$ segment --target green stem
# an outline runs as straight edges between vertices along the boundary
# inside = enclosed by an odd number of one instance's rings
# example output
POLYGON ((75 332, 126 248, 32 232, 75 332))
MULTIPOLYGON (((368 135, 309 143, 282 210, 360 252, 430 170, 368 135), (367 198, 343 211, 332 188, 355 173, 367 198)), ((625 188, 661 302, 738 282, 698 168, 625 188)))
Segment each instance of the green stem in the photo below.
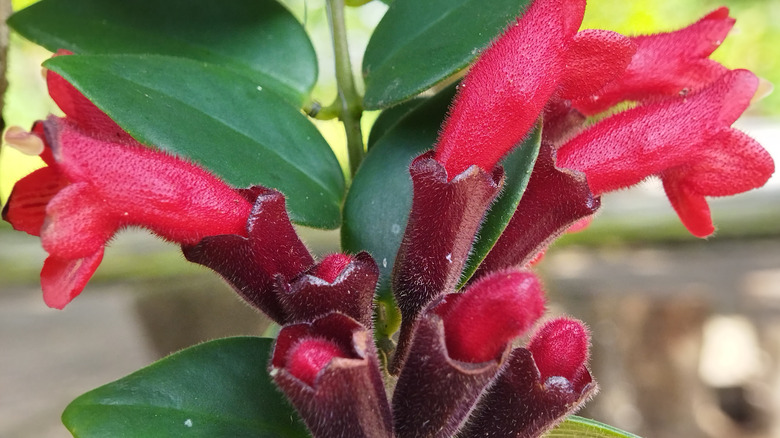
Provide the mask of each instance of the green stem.
POLYGON ((345 126, 350 171, 353 177, 362 160, 365 153, 360 123, 362 115, 362 98, 358 93, 355 86, 349 54, 344 17, 344 0, 326 0, 326 6, 333 40, 338 96, 337 100, 340 106, 340 117, 345 126))

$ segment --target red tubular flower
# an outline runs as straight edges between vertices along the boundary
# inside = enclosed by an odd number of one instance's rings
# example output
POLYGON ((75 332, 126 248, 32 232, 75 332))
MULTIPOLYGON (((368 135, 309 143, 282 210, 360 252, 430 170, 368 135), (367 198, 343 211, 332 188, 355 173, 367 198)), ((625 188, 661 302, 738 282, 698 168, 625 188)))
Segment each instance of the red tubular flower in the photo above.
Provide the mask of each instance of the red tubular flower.
POLYGON ((641 106, 610 117, 592 126, 560 147, 557 152, 557 166, 584 171, 591 190, 596 194, 631 186, 652 175, 660 176, 668 197, 684 224, 692 234, 701 237, 709 236, 714 230, 705 196, 725 196, 740 193, 763 185, 774 171, 774 164, 770 156, 757 142, 730 126, 747 107, 757 88, 758 80, 750 71, 734 70, 725 74, 718 80, 700 91, 681 98, 673 98, 641 106))
POLYGON ((48 166, 30 174, 16 185, 3 212, 3 217, 16 228, 41 237, 43 247, 49 254, 41 273, 44 301, 51 307, 62 308, 79 294, 99 264, 106 242, 120 229, 129 226, 141 226, 170 241, 192 244, 209 235, 233 233, 244 234, 251 204, 219 179, 201 168, 178 158, 137 145, 116 143, 87 135, 67 119, 51 117, 47 121, 38 123, 33 131, 47 147, 41 154, 48 166))
POLYGON ((508 270, 495 272, 474 283, 462 294, 452 296, 454 303, 447 303, 445 314, 441 313, 444 323, 446 343, 450 357, 460 361, 477 363, 495 359, 506 347, 509 342, 524 333, 544 313, 544 295, 536 277, 529 272, 508 270))
POLYGON ((574 107, 586 114, 594 114, 605 110, 616 104, 626 100, 642 101, 661 96, 674 96, 695 91, 716 80, 728 70, 718 63, 707 58, 711 53, 719 47, 734 24, 735 20, 729 16, 729 9, 722 7, 710 13, 695 23, 687 27, 673 32, 639 36, 630 39, 637 45, 637 51, 625 72, 619 79, 607 85, 595 94, 574 101, 574 107))
POLYGON ((445 166, 449 180, 473 164, 489 172, 503 156, 524 138, 557 88, 560 78, 564 75, 568 44, 580 26, 585 8, 585 0, 535 0, 519 19, 482 54, 462 82, 450 113, 442 128, 436 147, 435 159, 445 166))
MULTIPOLYGON (((209 172, 189 162, 142 146, 56 72, 47 72, 47 79, 50 95, 66 114, 66 118, 50 117, 45 121, 36 123, 29 134, 18 128, 9 131, 6 137, 9 144, 21 144, 26 151, 40 155, 47 165, 16 183, 2 216, 16 228, 41 237, 43 247, 49 254, 40 273, 45 303, 51 307, 62 308, 80 293, 100 263, 106 243, 120 229, 130 226, 143 226, 166 240, 192 245, 206 236, 231 233, 246 235, 246 221, 252 205, 241 195, 209 172)), ((62 50, 58 55, 70 53, 62 50)))
POLYGON ((595 394, 597 387, 585 365, 588 355, 588 332, 580 322, 566 318, 560 318, 547 323, 533 336, 528 348, 518 348, 512 351, 502 371, 482 397, 459 436, 464 438, 488 436, 513 437, 538 437, 576 410, 590 397, 595 394))
POLYGON ((393 436, 391 414, 382 379, 372 335, 367 329, 351 318, 338 313, 332 313, 311 322, 285 326, 279 334, 271 360, 270 371, 275 382, 296 408, 314 437, 319 438, 389 438, 393 436))

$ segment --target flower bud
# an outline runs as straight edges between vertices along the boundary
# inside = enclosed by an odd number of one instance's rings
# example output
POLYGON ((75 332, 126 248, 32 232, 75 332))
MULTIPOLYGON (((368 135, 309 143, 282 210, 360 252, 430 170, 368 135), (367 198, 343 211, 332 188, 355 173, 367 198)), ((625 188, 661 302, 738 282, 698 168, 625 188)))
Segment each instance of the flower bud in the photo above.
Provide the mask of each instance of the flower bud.
POLYGON ((271 360, 270 371, 274 381, 294 406, 315 438, 391 438, 393 434, 391 413, 380 372, 376 351, 371 333, 356 321, 340 313, 332 313, 311 322, 285 326, 279 334, 271 360))
POLYGON ((417 324, 409 354, 399 377, 393 397, 393 409, 398 436, 450 437, 458 430, 480 395, 496 373, 506 356, 511 341, 525 332, 544 311, 544 300, 541 288, 535 276, 529 272, 517 271, 502 271, 487 277, 471 286, 463 294, 450 294, 417 324))
POLYGON ((407 360, 404 364, 393 393, 392 406, 396 434, 399 438, 414 437, 429 437, 448 438, 453 436, 473 408, 479 396, 494 377, 500 368, 506 355, 499 354, 487 361, 478 363, 462 362, 450 357, 447 350, 444 327, 441 318, 434 313, 429 313, 418 320, 407 360))
POLYGON ((306 383, 311 387, 315 386, 315 380, 318 374, 334 359, 347 357, 347 354, 335 343, 325 339, 311 338, 301 340, 290 349, 286 360, 285 367, 291 375, 306 383))
POLYGON ((466 424, 458 436, 464 438, 491 436, 510 437, 539 437, 575 411, 590 397, 595 394, 597 387, 586 367, 588 338, 586 329, 578 321, 562 318, 547 323, 534 335, 529 348, 518 348, 512 351, 502 371, 483 395, 466 424))
POLYGON ((443 316, 446 344, 450 357, 458 361, 477 363, 495 359, 504 351, 509 343, 529 329, 544 312, 544 295, 536 276, 529 272, 508 270, 493 273, 472 284, 448 309, 443 316))
POLYGON ((553 376, 563 377, 571 381, 578 376, 589 355, 589 335, 587 329, 581 322, 566 318, 558 318, 547 323, 532 337, 527 348, 531 352, 543 382, 553 376))
POLYGON ((327 256, 318 264, 313 268, 312 275, 321 279, 329 283, 333 283, 336 279, 345 269, 348 265, 352 262, 353 258, 347 254, 335 253, 327 256))

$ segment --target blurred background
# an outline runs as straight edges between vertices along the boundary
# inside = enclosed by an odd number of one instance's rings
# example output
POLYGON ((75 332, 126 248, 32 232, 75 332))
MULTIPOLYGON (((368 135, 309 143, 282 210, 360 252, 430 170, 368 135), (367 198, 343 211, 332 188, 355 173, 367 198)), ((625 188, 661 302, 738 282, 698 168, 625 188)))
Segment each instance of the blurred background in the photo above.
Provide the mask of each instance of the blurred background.
MULTIPOLYGON (((582 414, 648 437, 780 438, 780 179, 776 175, 765 187, 736 197, 711 200, 718 233, 705 241, 692 237, 683 228, 656 182, 650 181, 634 189, 604 196, 600 214, 588 230, 559 240, 538 267, 549 293, 553 313, 568 313, 585 321, 593 332, 592 368, 602 390, 582 414)), ((122 232, 107 250, 104 262, 83 294, 63 311, 48 309, 41 299, 38 274, 45 256, 38 239, 14 231, 0 222, 0 437, 61 438, 70 436, 58 419, 67 402, 84 392, 121 377, 169 353, 205 340, 237 334, 262 334, 274 331, 258 314, 244 305, 212 272, 186 262, 177 248, 136 229, 122 232)), ((689 24, 720 5, 730 6, 737 27, 713 57, 731 68, 747 68, 780 85, 780 2, 767 0, 652 0, 590 0, 584 26, 610 29, 626 33, 649 33, 669 30, 689 24)), ((8 88, 3 116, 7 124, 25 126, 57 109, 48 99, 39 66, 50 54, 12 34, 8 55, 8 88)), ((320 57, 320 80, 314 96, 328 104, 336 95, 330 41, 322 0, 282 0, 305 23, 320 57)), ((780 163, 780 92, 754 104, 736 126, 757 139, 780 163)), ((386 7, 375 1, 348 11, 353 67, 358 71, 364 46, 386 7)), ((0 149, 0 201, 6 200, 14 181, 41 164, 6 147, 0 149)), ((318 254, 336 251, 337 232, 301 230, 305 241, 318 254)), ((343 159, 343 135, 336 124, 317 123, 338 154, 343 159)), ((33 1, 13 1, 16 10, 33 1)), ((365 116, 366 129, 376 115, 365 116)))

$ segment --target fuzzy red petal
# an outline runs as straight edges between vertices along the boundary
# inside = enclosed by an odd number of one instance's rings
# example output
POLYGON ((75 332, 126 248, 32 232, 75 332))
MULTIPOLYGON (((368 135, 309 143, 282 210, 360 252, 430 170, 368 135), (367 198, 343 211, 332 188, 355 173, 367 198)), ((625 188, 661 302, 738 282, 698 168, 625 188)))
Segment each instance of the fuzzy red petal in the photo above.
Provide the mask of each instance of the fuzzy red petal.
POLYGON ((98 267, 103 257, 104 250, 102 246, 98 251, 85 257, 74 259, 66 259, 53 256, 49 256, 44 263, 41 273, 41 285, 45 303, 50 307, 60 309, 64 308, 72 300, 79 295, 98 267))
POLYGON ((570 381, 574 381, 585 364, 589 356, 589 333, 586 327, 579 321, 567 318, 558 318, 543 325, 533 336, 527 348, 532 353, 540 374, 542 383, 552 376, 563 377, 570 381))
POLYGON ((48 204, 46 208, 46 219, 41 230, 41 242, 45 250, 52 256, 64 259, 80 259, 95 253, 103 248, 107 242, 116 231, 119 225, 117 221, 106 214, 102 207, 103 201, 96 193, 95 189, 89 183, 75 183, 63 188, 48 204))
POLYGON ((636 51, 636 45, 627 37, 612 31, 593 29, 588 29, 577 33, 572 40, 566 52, 565 70, 559 85, 558 96, 565 99, 571 99, 587 96, 597 92, 609 82, 618 78, 625 71, 636 51))
POLYGON ((564 70, 567 45, 579 26, 586 1, 536 0, 516 23, 511 24, 507 29, 479 58, 461 84, 453 106, 437 142, 435 159, 444 165, 450 180, 473 164, 489 172, 501 158, 523 139, 536 121, 553 93, 564 70))
POLYGON ((248 201, 232 188, 201 167, 165 153, 140 146, 120 144, 87 135, 72 124, 51 117, 46 123, 46 138, 63 173, 71 182, 83 182, 92 186, 94 198, 98 199, 101 212, 120 226, 136 225, 146 227, 167 240, 192 245, 207 236, 226 234, 246 235, 246 222, 252 207, 248 201))
POLYGON ((665 96, 674 96, 695 91, 712 82, 726 72, 727 68, 707 58, 723 41, 734 24, 735 19, 728 17, 729 10, 724 7, 714 11, 688 27, 673 32, 633 37, 633 41, 637 46, 637 51, 624 75, 597 93, 587 98, 579 99, 575 102, 575 107, 586 114, 594 114, 603 111, 620 102, 627 100, 640 101, 665 96))
POLYGON ((672 206, 675 210, 684 226, 695 236, 702 238, 706 237, 712 234, 715 230, 711 217, 710 209, 706 199, 703 195, 693 192, 687 187, 669 174, 663 181, 666 194, 672 206))
POLYGON ((506 270, 493 273, 472 284, 454 304, 443 317, 446 343, 450 357, 465 362, 478 363, 496 359, 506 348, 507 344, 530 328, 543 313, 545 309, 544 293, 537 278, 531 272, 506 270))
POLYGON ((32 235, 39 236, 44 222, 46 211, 46 206, 57 193, 69 183, 56 168, 48 167, 43 167, 24 177, 15 184, 11 194, 3 210, 3 219, 7 221, 17 230, 26 232, 32 235))
POLYGON ((313 388, 317 376, 333 359, 341 357, 348 357, 348 354, 337 344, 326 339, 316 338, 311 338, 307 339, 303 339, 294 345, 289 351, 285 367, 289 373, 313 388))
POLYGON ((668 169, 693 162, 706 154, 710 139, 729 126, 745 110, 757 86, 757 78, 747 70, 735 70, 726 74, 719 80, 700 92, 685 98, 667 100, 638 107, 608 118, 592 126, 560 147, 557 152, 557 163, 559 167, 566 167, 582 171, 586 174, 591 190, 597 194, 634 185, 650 175, 657 175, 668 169))
POLYGON ((698 157, 683 167, 672 172, 667 172, 662 175, 662 180, 674 179, 677 184, 684 184, 693 192, 711 196, 729 196, 744 192, 761 186, 765 184, 774 171, 774 164, 770 154, 756 141, 740 131, 733 129, 724 129, 709 139, 707 147, 702 149, 698 157))

